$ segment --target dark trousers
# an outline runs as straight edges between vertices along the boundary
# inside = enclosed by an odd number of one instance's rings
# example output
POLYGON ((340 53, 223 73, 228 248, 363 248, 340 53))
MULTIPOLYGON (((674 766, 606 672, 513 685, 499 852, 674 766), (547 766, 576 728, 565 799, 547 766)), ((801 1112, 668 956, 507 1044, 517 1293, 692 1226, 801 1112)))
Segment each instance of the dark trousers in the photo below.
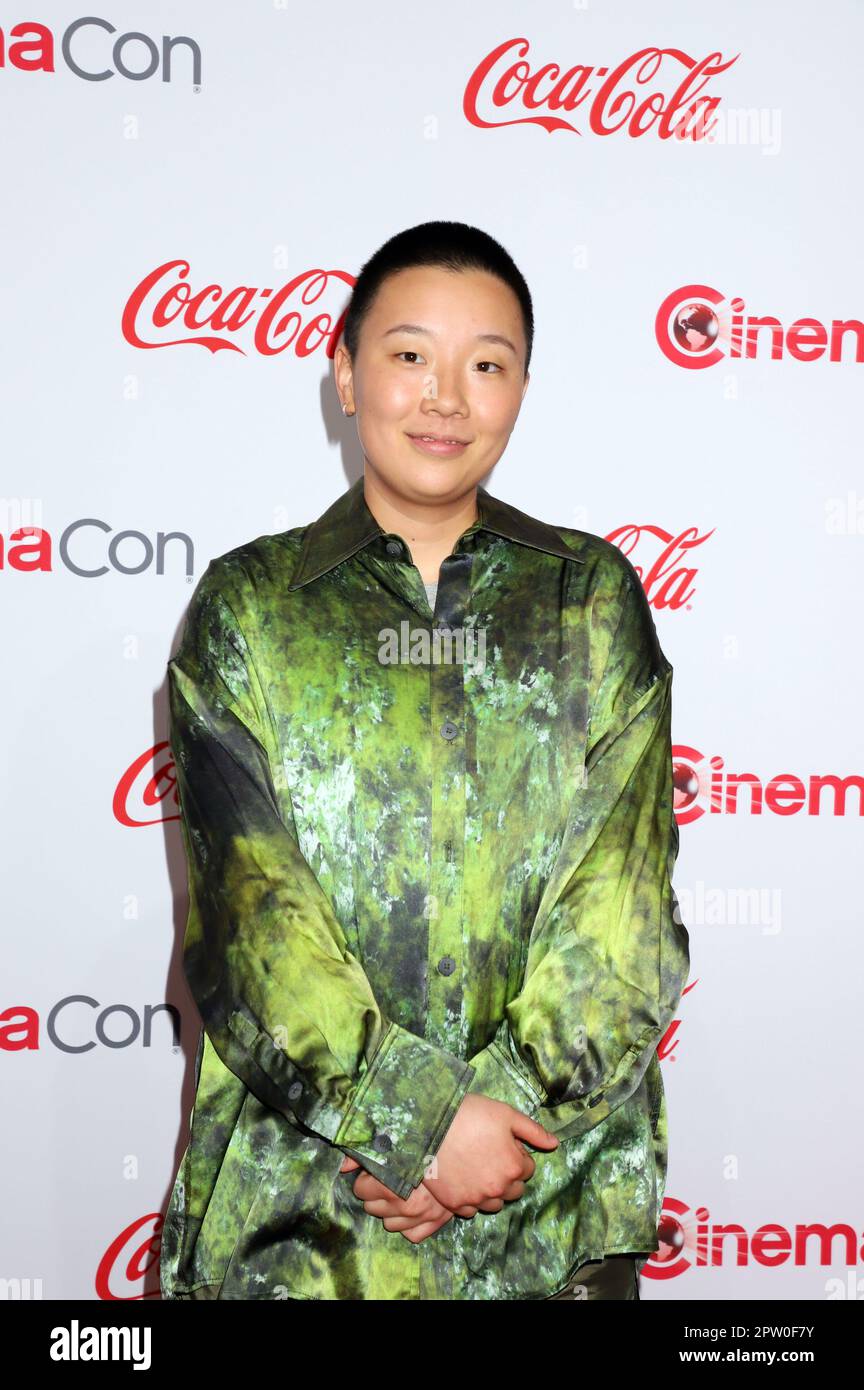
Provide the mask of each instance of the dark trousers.
POLYGON ((603 1259, 590 1261, 581 1265, 571 1277, 564 1289, 550 1296, 550 1299, 571 1300, 639 1300, 639 1269, 645 1258, 626 1255, 609 1255, 603 1259))

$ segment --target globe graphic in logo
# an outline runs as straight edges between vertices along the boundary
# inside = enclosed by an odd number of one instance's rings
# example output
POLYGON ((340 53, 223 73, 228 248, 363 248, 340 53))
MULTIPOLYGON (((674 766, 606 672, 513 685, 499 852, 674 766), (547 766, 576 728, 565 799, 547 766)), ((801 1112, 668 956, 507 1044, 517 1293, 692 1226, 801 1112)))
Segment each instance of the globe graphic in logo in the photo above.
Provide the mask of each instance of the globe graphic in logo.
POLYGON ((713 347, 718 331, 718 322, 715 312, 708 304, 695 302, 682 307, 675 315, 673 326, 674 338, 679 347, 692 353, 705 352, 713 347))
POLYGON ((692 767, 686 762, 673 758, 673 783, 674 805, 676 812, 692 805, 700 793, 700 784, 698 776, 692 767))

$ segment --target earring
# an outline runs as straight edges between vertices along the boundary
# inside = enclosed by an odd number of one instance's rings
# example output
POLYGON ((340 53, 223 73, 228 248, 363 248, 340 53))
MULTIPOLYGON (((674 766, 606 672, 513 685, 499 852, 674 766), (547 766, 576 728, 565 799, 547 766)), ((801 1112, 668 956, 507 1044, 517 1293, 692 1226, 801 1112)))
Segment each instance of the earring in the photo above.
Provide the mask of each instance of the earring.
POLYGON ((342 406, 343 414, 347 415, 355 413, 350 411, 349 413, 347 403, 342 402, 342 406))

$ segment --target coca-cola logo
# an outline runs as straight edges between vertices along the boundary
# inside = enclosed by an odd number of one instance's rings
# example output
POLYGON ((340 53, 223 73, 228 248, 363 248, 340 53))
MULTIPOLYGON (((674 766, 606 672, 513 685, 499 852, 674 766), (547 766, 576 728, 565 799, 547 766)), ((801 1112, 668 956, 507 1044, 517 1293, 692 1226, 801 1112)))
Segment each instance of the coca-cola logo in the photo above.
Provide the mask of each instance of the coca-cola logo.
POLYGON ((843 360, 844 339, 848 334, 853 346, 845 356, 856 363, 864 361, 864 323, 857 318, 833 319, 828 327, 815 317, 798 318, 786 328, 775 314, 747 314, 745 302, 740 296, 729 299, 713 287, 702 284, 689 284, 672 291, 660 305, 655 320, 655 336, 661 351, 675 365, 694 370, 706 368, 725 360, 757 359, 779 361, 788 356, 800 362, 816 361, 826 356, 831 363, 843 360))
MULTIPOLYGON (((675 1062, 679 1041, 678 1035, 680 1027, 680 1019, 672 1018, 657 1046, 657 1057, 659 1061, 675 1062)), ((698 980, 688 981, 682 992, 681 996, 682 1000, 698 984, 698 980)), ((681 922, 680 911, 674 919, 681 925, 687 925, 681 922)))
POLYGON ((723 757, 716 755, 708 756, 689 746, 675 744, 672 751, 675 816, 679 825, 689 824, 707 814, 738 815, 762 815, 763 809, 779 816, 792 816, 802 811, 811 816, 825 814, 840 817, 847 815, 847 798, 852 791, 850 815, 864 815, 864 777, 856 773, 842 777, 832 774, 814 774, 807 779, 788 772, 775 775, 764 782, 756 772, 727 772, 723 757))
MULTIPOLYGON (((145 572, 162 576, 166 573, 165 561, 169 543, 180 552, 182 572, 189 578, 193 573, 194 549, 191 537, 183 531, 159 532, 152 539, 143 532, 133 529, 115 530, 104 520, 89 517, 75 520, 64 528, 56 545, 61 564, 75 576, 92 579, 111 573, 134 577, 145 572)), ((23 573, 52 572, 54 568, 54 543, 52 533, 39 526, 23 525, 13 530, 7 539, 0 535, 0 569, 23 573)))
POLYGON ((151 815, 152 810, 158 808, 170 797, 172 806, 179 806, 176 781, 176 771, 169 741, 164 740, 149 748, 135 758, 119 779, 112 799, 112 808, 115 819, 123 826, 136 828, 181 818, 178 813, 151 815))
POLYGON ((714 130, 713 114, 722 98, 702 93, 710 79, 728 71, 740 54, 725 62, 717 51, 698 61, 679 48, 644 47, 612 67, 575 63, 563 69, 556 61, 534 65, 526 61, 530 41, 523 37, 504 41, 479 62, 466 85, 463 101, 464 116, 471 124, 486 129, 519 124, 537 124, 550 133, 560 130, 606 136, 623 131, 632 138, 640 138, 653 129, 660 139, 704 140, 714 130), (584 105, 584 117, 577 122, 571 114, 584 105))
POLYGON ((161 1289, 157 1279, 154 1289, 147 1291, 140 1287, 151 1269, 158 1266, 161 1249, 161 1235, 164 1219, 161 1213, 150 1213, 128 1224, 109 1245, 99 1263, 95 1278, 95 1291, 99 1299, 131 1301, 150 1296, 160 1296, 161 1289))
POLYGON ((275 356, 292 347, 295 357, 304 358, 323 347, 326 356, 333 358, 347 309, 343 287, 354 287, 354 277, 342 270, 309 269, 293 277, 277 288, 243 285, 226 290, 218 283, 208 283, 195 291, 189 280, 190 264, 181 258, 165 262, 143 277, 125 304, 121 324, 123 336, 133 347, 148 349, 194 343, 212 352, 231 350, 245 355, 247 347, 263 356, 275 356), (338 305, 323 307, 326 294, 343 296, 338 305), (242 335, 249 341, 246 347, 234 339, 242 335))
MULTIPOLYGON (((175 69, 189 77, 194 88, 201 85, 202 57, 198 43, 189 36, 161 36, 157 40, 137 30, 120 34, 108 20, 90 15, 73 20, 60 35, 60 53, 64 64, 75 77, 88 82, 103 82, 116 75, 135 82, 152 79, 165 83, 173 82, 175 69)), ((24 21, 14 25, 5 36, 0 29, 0 68, 10 67, 25 72, 56 73, 56 42, 54 33, 48 26, 34 21, 24 21)))
POLYGON ((689 608, 695 591, 693 585, 698 570, 692 564, 693 552, 714 534, 713 530, 700 535, 695 526, 675 534, 659 526, 631 524, 622 524, 604 538, 615 544, 633 564, 651 605, 657 610, 689 608), (648 566, 643 566, 635 561, 633 552, 644 536, 652 538, 663 547, 648 566))

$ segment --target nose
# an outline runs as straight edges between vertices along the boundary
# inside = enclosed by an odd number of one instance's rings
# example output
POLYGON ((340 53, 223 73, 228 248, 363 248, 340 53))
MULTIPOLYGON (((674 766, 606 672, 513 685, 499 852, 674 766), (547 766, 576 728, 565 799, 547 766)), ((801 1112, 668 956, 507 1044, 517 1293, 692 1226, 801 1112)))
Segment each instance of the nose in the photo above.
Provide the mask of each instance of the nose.
POLYGON ((443 368, 436 372, 429 373, 424 384, 424 398, 432 403, 433 408, 443 417, 458 413, 467 414, 467 405, 459 373, 455 368, 443 368))

